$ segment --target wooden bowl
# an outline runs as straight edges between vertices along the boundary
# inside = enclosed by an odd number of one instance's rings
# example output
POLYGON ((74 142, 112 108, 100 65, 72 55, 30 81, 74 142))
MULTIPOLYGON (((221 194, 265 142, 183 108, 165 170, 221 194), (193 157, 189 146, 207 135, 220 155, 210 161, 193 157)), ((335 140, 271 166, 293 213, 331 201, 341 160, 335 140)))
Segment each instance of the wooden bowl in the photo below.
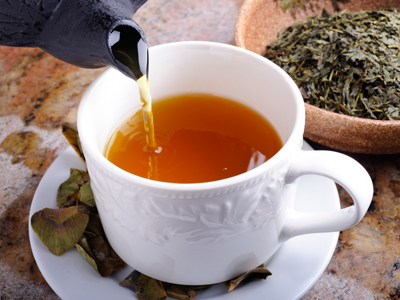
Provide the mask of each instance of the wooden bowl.
MULTIPOLYGON (((373 120, 348 116, 327 111, 305 103, 306 121, 304 137, 322 145, 335 149, 348 152, 370 154, 391 154, 400 153, 400 121, 391 121, 373 120)), ((245 0, 239 12, 236 23, 235 32, 236 45, 261 55, 265 53, 267 45, 274 41, 282 29, 294 23, 307 20, 307 16, 320 16, 324 7, 329 14, 335 11, 331 0, 315 0, 305 1, 305 10, 296 7, 290 11, 283 12, 278 1, 272 0, 245 0)), ((352 12, 363 10, 378 10, 382 8, 397 8, 400 12, 400 0, 351 0, 346 4, 338 3, 339 10, 348 10, 352 12)))

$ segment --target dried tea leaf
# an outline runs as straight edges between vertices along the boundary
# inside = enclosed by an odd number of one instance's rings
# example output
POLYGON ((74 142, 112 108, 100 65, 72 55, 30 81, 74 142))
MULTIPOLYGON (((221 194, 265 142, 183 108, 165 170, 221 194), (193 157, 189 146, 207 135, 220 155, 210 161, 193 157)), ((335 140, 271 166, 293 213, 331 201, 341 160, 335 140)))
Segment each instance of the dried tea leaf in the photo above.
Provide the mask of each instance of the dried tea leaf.
POLYGON ((55 255, 60 255, 74 246, 79 240, 83 234, 89 220, 88 212, 81 206, 74 206, 64 209, 52 209, 46 208, 34 214, 31 219, 31 225, 33 230, 46 247, 55 255))
POLYGON ((304 9, 304 4, 305 0, 278 0, 280 4, 282 9, 284 12, 288 10, 292 10, 296 6, 302 9, 304 9))
POLYGON ((135 270, 126 278, 119 284, 122 286, 134 286, 136 289, 136 295, 139 300, 166 300, 167 296, 162 284, 161 281, 154 279, 143 274, 135 270))
POLYGON ((395 9, 375 11, 363 11, 352 13, 344 11, 330 16, 326 14, 321 17, 313 17, 302 23, 297 23, 283 30, 275 41, 268 45, 265 56, 286 71, 297 84, 306 103, 337 113, 363 118, 383 120, 400 120, 400 15, 395 9))
MULTIPOLYGON (((305 7, 305 2, 309 0, 275 0, 278 1, 280 4, 281 8, 284 12, 288 10, 292 11, 295 7, 299 7, 300 9, 304 9, 305 7)), ((339 8, 337 2, 347 3, 349 1, 347 0, 331 0, 333 6, 337 11, 339 8)))
MULTIPOLYGON (((78 200, 80 200, 81 196, 80 190, 83 185, 89 181, 89 175, 87 171, 71 168, 70 171, 70 177, 63 183, 59 187, 57 194, 56 203, 58 207, 67 207, 72 205, 76 205, 78 200)), ((88 196, 88 190, 84 191, 84 192, 88 198, 94 197, 92 196, 94 195, 88 196)), ((89 203, 91 200, 89 198, 89 203)))
POLYGON ((244 283, 258 279, 265 279, 272 274, 269 270, 265 268, 263 264, 258 267, 254 269, 249 271, 242 275, 225 283, 228 288, 228 292, 229 292, 235 289, 240 283, 244 283))
POLYGON ((77 129, 77 126, 74 124, 66 122, 62 124, 62 132, 64 136, 65 136, 69 143, 80 157, 81 157, 84 162, 85 158, 82 150, 80 141, 77 129))
POLYGON ((183 300, 191 300, 195 298, 200 292, 210 287, 212 285, 202 285, 194 286, 186 285, 168 284, 165 290, 168 296, 176 299, 183 300))
POLYGON ((75 246, 78 251, 91 266, 98 272, 98 270, 97 265, 95 261, 85 250, 81 245, 77 244, 75 246))

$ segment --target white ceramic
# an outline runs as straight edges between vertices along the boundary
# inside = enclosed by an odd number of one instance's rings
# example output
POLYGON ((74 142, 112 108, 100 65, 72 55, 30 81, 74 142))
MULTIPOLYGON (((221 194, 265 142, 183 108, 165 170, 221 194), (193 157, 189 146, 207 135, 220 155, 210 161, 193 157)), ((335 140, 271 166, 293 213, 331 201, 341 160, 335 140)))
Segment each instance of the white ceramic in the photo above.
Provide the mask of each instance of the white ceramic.
POLYGON ((355 225, 361 220, 370 204, 373 190, 370 176, 356 161, 339 153, 323 151, 310 152, 301 150, 305 119, 304 103, 296 85, 285 72, 261 56, 234 46, 209 42, 178 42, 150 48, 150 88, 154 99, 184 93, 209 93, 239 101, 257 110, 269 120, 279 133, 284 145, 278 153, 264 164, 246 173, 230 178, 214 182, 193 184, 176 184, 152 181, 125 172, 108 161, 103 155, 105 143, 113 128, 124 115, 139 106, 138 91, 134 82, 112 69, 105 71, 88 89, 82 99, 78 112, 78 129, 99 213, 109 241, 121 258, 134 268, 147 275, 168 282, 183 284, 206 284, 224 281, 239 275, 268 260, 285 241, 297 235, 317 232, 340 231, 355 225), (354 205, 343 209, 321 213, 300 213, 293 209, 298 177, 307 174, 317 174, 331 178, 343 186, 353 197, 354 205))
MULTIPOLYGON (((274 255, 265 265, 273 274, 266 280, 255 281, 242 286, 229 294, 224 284, 215 285, 200 294, 195 300, 241 300, 245 299, 258 300, 265 300, 266 295, 271 299, 281 299, 290 300, 299 299, 313 286, 325 269, 333 255, 338 238, 338 232, 297 236, 284 243, 274 255)), ((44 245, 33 231, 29 223, 29 236, 33 255, 42 274, 50 286, 62 300, 82 300, 86 299, 107 300, 113 299, 124 300, 137 299, 132 289, 118 285, 133 269, 128 267, 120 270, 105 278, 101 277, 84 259, 76 249, 72 249, 60 256, 53 255, 44 245)), ((51 208, 56 208, 56 198, 58 186, 69 177, 71 167, 85 170, 85 165, 70 146, 57 158, 45 173, 36 191, 32 201, 29 220, 34 213, 46 207, 51 208)), ((296 208, 306 211, 327 211, 341 208, 337 190, 332 180, 320 176, 312 175, 300 178, 296 195, 296 208), (319 201, 322 196, 325 201, 319 201)), ((303 149, 312 150, 308 144, 304 142, 303 149)))

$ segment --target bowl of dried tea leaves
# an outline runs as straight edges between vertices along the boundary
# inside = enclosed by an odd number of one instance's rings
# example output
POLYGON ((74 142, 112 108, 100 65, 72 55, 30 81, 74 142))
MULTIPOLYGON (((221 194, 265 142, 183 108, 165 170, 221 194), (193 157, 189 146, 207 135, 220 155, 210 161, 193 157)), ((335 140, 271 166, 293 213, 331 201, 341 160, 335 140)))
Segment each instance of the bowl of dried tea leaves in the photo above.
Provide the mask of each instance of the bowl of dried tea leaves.
POLYGON ((371 154, 389 154, 400 153, 400 1, 396 0, 310 0, 245 0, 241 8, 236 22, 235 35, 237 46, 244 48, 259 54, 274 62, 289 74, 298 86, 303 96, 306 108, 306 123, 304 137, 328 147, 349 152, 371 154))

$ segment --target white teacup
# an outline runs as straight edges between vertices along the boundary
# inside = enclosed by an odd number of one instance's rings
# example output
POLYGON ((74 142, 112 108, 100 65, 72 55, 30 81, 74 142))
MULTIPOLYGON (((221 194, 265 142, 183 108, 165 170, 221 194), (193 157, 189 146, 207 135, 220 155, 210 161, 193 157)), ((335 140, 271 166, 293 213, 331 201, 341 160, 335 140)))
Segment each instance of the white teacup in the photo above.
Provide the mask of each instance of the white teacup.
POLYGON ((133 175, 115 166, 106 159, 103 154, 107 139, 116 125, 126 114, 134 109, 140 109, 139 94, 136 83, 113 69, 107 70, 91 84, 82 99, 78 113, 78 129, 99 213, 107 236, 112 246, 124 261, 142 273, 166 282, 195 285, 215 283, 228 280, 258 266, 269 259, 283 242, 297 235, 321 232, 340 231, 352 227, 361 220, 370 204, 373 192, 372 182, 364 168, 353 159, 339 153, 327 151, 302 151, 305 114, 303 99, 296 85, 286 73, 274 64, 261 56, 234 46, 209 42, 178 42, 150 48, 150 88, 154 101, 164 97, 187 93, 208 93, 242 102, 258 111, 270 121, 280 135, 284 145, 278 153, 262 165, 241 175, 214 182, 190 184, 177 184, 153 181, 133 175), (300 213, 293 210, 297 179, 304 174, 315 174, 331 178, 345 188, 353 198, 355 205, 327 213, 300 213))

